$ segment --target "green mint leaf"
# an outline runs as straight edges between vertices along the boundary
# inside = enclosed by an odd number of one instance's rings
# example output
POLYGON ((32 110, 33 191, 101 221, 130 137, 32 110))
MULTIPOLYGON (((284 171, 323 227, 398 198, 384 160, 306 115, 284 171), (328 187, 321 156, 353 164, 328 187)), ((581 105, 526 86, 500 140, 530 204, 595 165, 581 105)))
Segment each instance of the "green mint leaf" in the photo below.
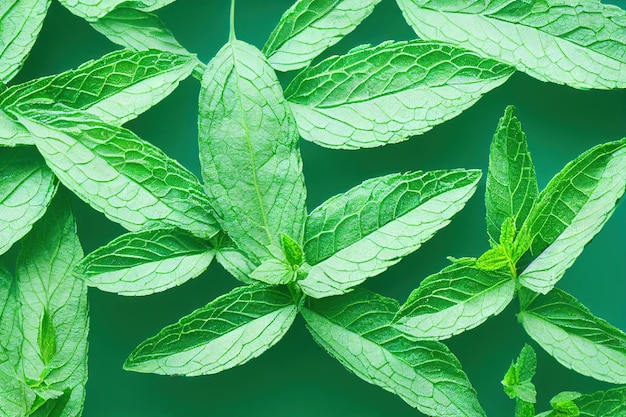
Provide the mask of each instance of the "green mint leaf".
MULTIPOLYGON (((536 372, 536 368, 537 364, 536 354, 533 348, 529 345, 525 344, 517 360, 517 366, 519 371, 520 381, 530 381, 534 376, 536 372)), ((534 402, 533 400, 528 402, 534 402)))
POLYGON ((576 417, 580 415, 580 411, 577 406, 573 400, 574 400, 582 395, 577 392, 561 392, 555 396, 549 401, 553 409, 552 415, 556 417, 576 417))
MULTIPOLYGON (((73 414, 68 414, 65 408, 70 400, 72 396, 71 390, 66 390, 62 392, 58 392, 59 395, 52 398, 41 399, 41 404, 36 404, 36 408, 29 414, 29 417, 63 417, 73 414)), ((80 414, 76 414, 78 417, 80 414)))
POLYGON ((281 233, 291 236, 296 242, 301 242, 305 211, 305 189, 298 143, 299 137, 290 111, 284 99, 281 87, 274 72, 260 52, 252 46, 240 41, 233 40, 222 48, 208 65, 203 76, 199 102, 199 149, 205 188, 211 199, 223 228, 237 245, 259 265, 264 260, 274 257, 271 247, 279 248, 281 233))
POLYGON ((285 12, 263 48, 263 52, 267 58, 270 65, 274 68, 281 71, 295 70, 308 66, 312 60, 329 47, 336 43, 353 30, 371 13, 380 0, 299 0, 285 12))
POLYGON ((488 235, 493 242, 499 241, 504 245, 501 238, 505 238, 507 245, 512 245, 512 241, 508 242, 515 235, 515 231, 520 229, 534 202, 538 193, 537 181, 533 164, 529 153, 525 135, 521 128, 519 120, 513 115, 514 107, 509 105, 500 121, 490 147, 489 165, 485 198, 487 213, 486 219, 488 235), (508 218, 512 219, 513 224, 507 224, 505 229, 504 224, 508 218), (512 225, 513 236, 509 233, 512 225))
MULTIPOLYGON (((226 236, 218 242, 214 243, 216 259, 221 266, 238 280, 246 284, 251 284, 256 282, 250 278, 252 273, 257 267, 252 261, 239 250, 234 245, 226 236)), ((218 233, 218 237, 221 237, 218 233)))
POLYGON ((115 239, 107 245, 96 250, 83 259, 76 267, 74 273, 83 277, 88 285, 97 287, 102 290, 130 296, 146 295, 162 291, 181 284, 199 275, 206 270, 214 257, 214 250, 203 241, 188 233, 177 229, 154 229, 125 234, 115 239))
POLYGON ((0 254, 4 253, 16 242, 29 232, 36 221, 43 216, 57 188, 57 184, 52 173, 34 147, 17 147, 15 148, 0 148, 0 213, 0 254))
POLYGON ((250 274, 250 278, 259 281, 275 285, 282 284, 286 284, 294 280, 295 276, 295 273, 291 266, 277 259, 269 259, 265 261, 250 274))
POLYGON ((50 0, 3 0, 0 5, 0 83, 7 83, 16 75, 21 68, 37 38, 48 10, 50 0))
POLYGON ((24 342, 21 348, 21 358, 26 380, 35 381, 47 390, 58 392, 67 390, 72 391, 63 408, 63 416, 79 416, 82 411, 84 396, 84 387, 87 377, 87 336, 88 328, 87 305, 87 288, 84 281, 73 276, 71 272, 76 263, 82 258, 83 254, 76 232, 76 226, 69 205, 69 201, 65 195, 57 194, 46 214, 23 240, 17 263, 17 280, 22 309, 24 342))
POLYGON ((315 340, 343 365, 362 379, 397 395, 410 405, 427 415, 456 416, 485 416, 478 402, 476 394, 456 358, 443 344, 434 341, 414 342, 405 337, 391 325, 398 308, 397 302, 357 287, 353 292, 340 297, 319 300, 311 299, 308 305, 301 311, 315 340))
POLYGON ((132 132, 121 127, 106 124, 80 113, 74 117, 66 116, 61 108, 59 114, 30 112, 18 119, 34 134, 37 148, 59 180, 66 186, 95 209, 102 212, 109 218, 131 231, 148 228, 178 227, 202 238, 209 238, 219 230, 212 214, 209 200, 195 176, 156 147, 140 139, 132 132))
POLYGON ((605 89, 626 87, 626 12, 616 6, 602 4, 596 0, 574 0, 565 2, 557 0, 529 1, 506 0, 502 2, 474 0, 396 0, 408 22, 422 39, 447 41, 508 64, 540 80, 563 84, 578 88, 598 88, 605 89))
POLYGON ((131 354, 124 365, 125 370, 141 372, 174 375, 203 375, 216 373, 244 363, 261 354, 280 340, 292 324, 297 311, 289 291, 284 287, 259 285, 239 287, 183 318, 177 323, 164 328, 159 334, 143 342, 131 354))
POLYGON ((27 416, 35 400, 36 396, 34 392, 27 384, 15 371, 14 367, 8 362, 4 362, 0 359, 0 385, 2 388, 0 391, 0 416, 6 417, 21 416, 27 416))
POLYGON ((373 147, 403 141, 414 135, 420 134, 443 122, 456 116, 476 102, 483 94, 505 82, 514 71, 512 67, 476 55, 468 51, 440 43, 417 41, 407 42, 387 42, 377 46, 357 49, 342 56, 331 57, 312 67, 307 68, 296 76, 285 91, 303 138, 326 147, 350 149, 373 147))
POLYGON ((479 257, 476 261, 476 267, 484 271, 498 271, 506 268, 509 266, 510 262, 506 249, 500 245, 488 250, 479 257))
POLYGON ((582 395, 573 400, 579 409, 581 417, 596 417, 601 416, 626 417, 626 387, 620 387, 605 391, 601 391, 590 394, 582 395))
POLYGON ((536 292, 547 293, 563 275, 583 250, 584 246, 597 234, 613 212, 618 201, 626 189, 626 137, 622 140, 599 145, 582 154, 555 176, 540 194, 535 205, 530 212, 518 235, 518 240, 529 243, 529 250, 521 259, 522 266, 526 265, 519 277, 520 284, 536 292))
POLYGON ((0 147, 13 147, 17 145, 33 145, 32 135, 22 126, 15 122, 14 118, 11 115, 4 112, 0 105, 0 147))
POLYGON ((176 0, 134 0, 130 1, 126 0, 101 0, 97 1, 71 0, 59 0, 60 3, 67 8, 70 12, 91 22, 102 17, 113 10, 117 7, 126 3, 130 4, 134 8, 146 11, 152 11, 163 7, 171 3, 176 0))
POLYGON ((394 326, 412 339, 445 339, 475 327, 487 320, 490 316, 499 314, 513 299, 515 288, 515 281, 506 273, 485 271, 471 265, 454 264, 423 280, 419 287, 411 293, 405 304, 401 306, 394 326))
POLYGON ((533 403, 526 402, 518 399, 515 406, 515 412, 514 417, 535 417, 535 407, 533 403))
POLYGON ((125 50, 110 53, 99 59, 87 62, 76 69, 59 74, 34 80, 8 88, 0 96, 0 106, 13 113, 22 114, 35 111, 44 112, 56 108, 60 105, 67 107, 68 111, 75 110, 91 114, 106 122, 120 125, 136 117, 157 103, 175 89, 180 81, 184 80, 192 71, 196 64, 196 58, 152 50, 136 52, 125 50))
POLYGON ((303 264, 304 260, 304 255, 302 249, 298 243, 289 236, 281 233, 280 239, 282 248, 286 258, 287 262, 293 267, 297 267, 303 264))
POLYGON ((369 277, 378 275, 410 253, 416 250, 439 230, 447 225, 455 214, 462 209, 474 192, 481 173, 476 170, 445 170, 440 171, 394 174, 368 180, 345 193, 332 197, 310 213, 306 221, 304 250, 306 262, 312 266, 309 275, 298 283, 306 294, 318 298, 344 293, 369 277))
MULTIPOLYGON (((512 399, 517 398, 519 402, 529 403, 532 404, 536 403, 536 390, 534 385, 531 381, 536 372, 536 355, 534 350, 529 345, 525 345, 522 350, 516 362, 511 365, 502 382, 506 394, 512 399)), ((520 412, 524 412, 525 407, 521 407, 520 412)), ((534 416, 534 407, 533 414, 534 416)))
POLYGON ((591 312, 573 297, 562 290, 554 289, 545 296, 538 296, 526 309, 519 313, 518 317, 526 332, 543 348, 558 361, 565 366, 579 373, 604 381, 620 384, 626 383, 626 334, 603 320, 594 316, 591 312))

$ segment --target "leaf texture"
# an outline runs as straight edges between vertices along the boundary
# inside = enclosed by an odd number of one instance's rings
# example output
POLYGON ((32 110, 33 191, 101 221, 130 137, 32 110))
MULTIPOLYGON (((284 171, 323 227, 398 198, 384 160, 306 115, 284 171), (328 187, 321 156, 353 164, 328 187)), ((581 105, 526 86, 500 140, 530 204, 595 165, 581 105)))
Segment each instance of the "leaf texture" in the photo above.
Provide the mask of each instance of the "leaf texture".
POLYGON ((620 387, 602 391, 596 392, 592 394, 583 395, 575 399, 574 403, 578 406, 581 417, 594 417, 601 416, 626 417, 626 387, 620 387))
POLYGON ((326 147, 347 149, 366 148, 399 142, 429 130, 436 125, 456 116, 476 102, 483 94, 505 82, 513 72, 513 68, 493 60, 480 57, 471 52, 440 43, 417 40, 409 42, 387 42, 374 47, 356 48, 345 55, 331 57, 299 73, 288 86, 285 93, 297 122, 298 128, 303 138, 326 147))
POLYGON ((368 278, 379 274, 408 254, 416 250, 438 230, 446 226, 454 215, 461 210, 474 191, 481 174, 475 170, 449 170, 445 171, 419 172, 395 174, 368 180, 343 194, 333 197, 311 212, 306 221, 304 251, 306 261, 311 267, 308 277, 298 282, 305 293, 316 298, 341 294, 368 278))
POLYGON ((146 11, 152 11, 165 6, 176 0, 135 0, 131 1, 125 0, 88 0, 59 0, 59 2, 74 14, 85 19, 90 22, 102 17, 116 8, 121 5, 130 4, 134 8, 146 11))

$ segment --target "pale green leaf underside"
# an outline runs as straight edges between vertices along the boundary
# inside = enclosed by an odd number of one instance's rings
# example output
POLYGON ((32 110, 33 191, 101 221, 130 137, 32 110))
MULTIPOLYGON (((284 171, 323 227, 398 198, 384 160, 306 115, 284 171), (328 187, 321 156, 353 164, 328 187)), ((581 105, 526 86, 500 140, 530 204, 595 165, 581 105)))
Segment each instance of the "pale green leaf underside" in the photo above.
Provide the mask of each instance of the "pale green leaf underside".
POLYGON ((0 417, 4 417, 27 416, 35 399, 35 392, 28 386, 24 380, 17 375, 12 365, 8 362, 3 362, 0 357, 0 386, 3 388, 0 391, 0 417))
POLYGON ((291 266, 277 259, 269 259, 265 261, 250 274, 251 279, 273 285, 286 284, 293 280, 295 275, 294 270, 291 269, 291 266))
POLYGON ((94 120, 85 120, 85 115, 80 114, 66 119, 63 113, 46 115, 32 112, 19 119, 36 137, 36 145, 49 166, 62 183, 95 209, 102 212, 109 218, 131 231, 148 228, 178 227, 202 238, 209 238, 219 230, 212 215, 209 200, 195 176, 156 147, 140 139, 129 130, 94 120))
POLYGON ((14 77, 21 68, 37 38, 48 10, 50 0, 3 0, 0 4, 0 82, 6 84, 14 77))
POLYGON ((407 20, 422 39, 446 41, 508 64, 540 80, 563 84, 578 88, 596 88, 605 89, 626 87, 626 12, 617 6, 601 4, 598 0, 547 0, 539 2, 511 0, 497 1, 471 0, 396 0, 407 20))
POLYGON ((406 303, 401 307, 394 326, 411 338, 419 340, 438 340, 447 338, 478 326, 491 316, 499 314, 510 302, 513 298, 515 287, 515 283, 508 273, 483 271, 471 265, 455 264, 434 275, 427 277, 409 297, 406 303))
POLYGON ((213 248, 194 236, 177 229, 155 229, 126 234, 115 239, 107 245, 91 253, 76 266, 75 273, 85 278, 88 285, 93 286, 105 291, 131 296, 147 295, 179 285, 199 275, 207 269, 214 256, 213 248))
POLYGON ((342 56, 331 57, 297 75, 287 88, 285 93, 297 122, 299 131, 303 138, 327 147, 351 149, 378 146, 402 141, 413 135, 420 134, 443 122, 456 116, 476 102, 483 94, 505 82, 514 72, 513 68, 493 60, 482 58, 471 52, 440 43, 417 41, 407 42, 388 42, 374 47, 360 48, 342 56))
POLYGON ((235 40, 223 47, 208 65, 203 76, 199 102, 199 148, 205 187, 223 227, 238 247, 257 262, 273 256, 269 248, 273 245, 279 247, 282 232, 300 243, 305 213, 305 190, 298 144, 299 137, 292 117, 275 74, 260 52, 250 45, 235 40))
POLYGON ((34 147, 19 147, 15 148, 0 148, 0 254, 4 253, 16 242, 29 232, 36 221, 43 215, 53 196, 56 191, 57 185, 53 175, 37 152, 34 147))
POLYGON ((489 237, 494 243, 499 241, 502 225, 507 218, 512 218, 518 231, 526 218, 536 198, 538 191, 537 181, 534 168, 528 148, 525 135, 518 120, 513 114, 514 108, 509 106, 500 120, 490 148, 489 166, 485 198, 487 213, 486 218, 489 237))
POLYGON ((574 402, 579 408, 581 417, 596 417, 601 416, 622 417, 626 417, 626 387, 619 387, 609 390, 596 392, 592 394, 583 395, 575 399, 574 402))
POLYGON ((405 256, 416 250, 438 230, 446 226, 472 195, 481 174, 475 170, 450 170, 446 171, 418 172, 392 175, 369 180, 343 194, 333 197, 311 212, 306 221, 304 250, 306 261, 311 267, 308 277, 298 282, 305 293, 317 298, 344 293, 369 277, 377 275, 398 262, 405 256))
POLYGON ((283 287, 270 287, 263 285, 252 285, 237 288, 185 317, 175 324, 165 328, 157 335, 140 344, 131 354, 124 365, 125 369, 140 372, 188 376, 212 374, 244 363, 261 354, 279 341, 289 328, 294 320, 297 310, 288 290, 283 287))
POLYGON ((603 320, 594 316, 590 311, 570 295, 558 289, 553 289, 548 295, 539 297, 525 310, 519 314, 519 318, 525 330, 534 340, 563 365, 575 371, 602 381, 620 384, 626 384, 626 334, 603 320))
POLYGON ((129 2, 133 8, 139 9, 145 11, 152 11, 165 6, 176 0, 134 0, 130 1, 126 0, 59 0, 59 2, 67 8, 70 12, 89 21, 93 21, 102 17, 113 10, 117 7, 125 3, 129 2))
POLYGON ((443 344, 434 341, 412 342, 391 326, 391 322, 397 311, 397 302, 359 288, 350 294, 337 298, 311 301, 310 305, 302 309, 302 313, 315 340, 347 368, 361 378, 399 396, 410 405, 427 415, 448 416, 484 416, 475 393, 455 356, 443 344))
POLYGON ((234 245, 232 242, 227 241, 215 245, 215 255, 216 259, 221 266, 238 280, 249 285, 256 282, 249 277, 257 267, 254 263, 239 250, 234 245))
POLYGON ((8 368, 3 368, 5 373, 16 373, 18 364, 21 360, 21 347, 23 336, 21 314, 18 295, 17 283, 9 271, 0 262, 0 364, 6 361, 8 368))
POLYGON ((119 125, 136 117, 160 101, 175 89, 180 81, 184 80, 192 71, 196 64, 195 57, 176 55, 166 52, 152 50, 135 52, 127 50, 111 52, 96 60, 86 62, 76 69, 59 74, 34 80, 8 88, 0 96, 0 106, 14 113, 23 114, 34 111, 45 112, 55 108, 53 104, 66 106, 68 111, 75 110, 88 113, 106 122, 119 125))
POLYGON ((186 55, 190 54, 175 38, 171 31, 169 31, 155 14, 149 13, 129 7, 119 7, 109 13, 96 21, 91 23, 92 27, 105 36, 114 43, 137 51, 151 49, 170 52, 175 54, 186 55))
POLYGON ((0 106, 0 147, 14 147, 17 145, 33 145, 32 135, 22 126, 16 123, 13 117, 3 111, 3 110, 0 106))
POLYGON ((520 238, 531 242, 530 250, 526 257, 531 259, 519 277, 519 283, 536 292, 547 293, 573 263, 588 242, 598 233, 614 211, 618 199, 623 195, 626 188, 626 138, 618 141, 600 145, 586 152, 570 163, 555 177, 539 195, 537 203, 530 213, 519 234, 520 238))
POLYGON ((283 15, 262 50, 272 67, 280 71, 287 71, 299 69, 309 65, 311 61, 326 49, 336 43, 353 30, 371 13, 380 0, 299 0, 283 15))

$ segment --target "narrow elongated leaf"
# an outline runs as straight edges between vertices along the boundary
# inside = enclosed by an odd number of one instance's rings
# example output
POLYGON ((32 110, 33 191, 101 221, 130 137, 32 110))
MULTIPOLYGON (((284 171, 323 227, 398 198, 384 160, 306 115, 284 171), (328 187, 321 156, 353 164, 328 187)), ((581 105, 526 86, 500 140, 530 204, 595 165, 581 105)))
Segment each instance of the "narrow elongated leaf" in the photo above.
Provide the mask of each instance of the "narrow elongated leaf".
POLYGON ((424 279, 418 288, 413 291, 399 312, 394 326, 411 338, 427 340, 432 339, 438 340, 447 338, 478 326, 491 316, 499 314, 513 299, 515 283, 510 274, 496 271, 486 272, 473 265, 458 263, 445 268, 440 272, 424 279))
POLYGON ((16 242, 29 232, 36 221, 43 215, 53 196, 56 191, 57 184, 52 173, 34 147, 19 147, 15 148, 0 148, 0 214, 0 254, 4 253, 16 242))
POLYGON ((261 354, 279 341, 289 328, 295 317, 297 309, 288 290, 283 287, 270 287, 263 285, 252 285, 237 288, 185 317, 175 324, 165 328, 157 335, 140 344, 131 354, 124 365, 125 369, 140 372, 174 375, 198 375, 213 374, 244 363, 261 354))
POLYGON ((626 387, 620 387, 604 391, 596 392, 592 394, 582 395, 574 400, 579 409, 581 417, 596 417, 601 416, 626 417, 626 387))
POLYGON ((503 224, 507 218, 513 218, 515 230, 519 230, 526 218, 536 198, 538 191, 537 181, 534 168, 528 148, 525 135, 521 128, 519 120, 513 115, 514 107, 509 106, 500 120, 490 148, 489 165, 485 198, 487 214, 487 229, 490 239, 494 242, 498 242, 503 224))
POLYGON ((518 316, 525 330, 534 340, 563 365, 585 375, 604 381, 621 384, 626 383, 626 334, 603 320, 594 316, 591 312, 573 297, 562 290, 554 289, 545 296, 539 296, 527 307, 518 316))
POLYGON ((37 38, 48 10, 50 0, 3 0, 0 4, 0 83, 7 83, 14 77, 21 68, 37 38))
POLYGON ((626 12, 616 6, 602 4, 596 0, 546 0, 538 3, 514 0, 495 1, 472 0, 396 0, 408 22, 422 39, 447 41, 508 64, 540 80, 553 82, 579 88, 626 88, 626 12))
POLYGON ((103 123, 95 119, 87 120, 85 115, 81 114, 73 118, 67 118, 62 114, 42 114, 31 112, 19 119, 36 137, 36 145, 49 166, 62 183, 94 208, 131 231, 147 228, 177 227, 206 239, 218 231, 208 200, 195 176, 156 147, 140 139, 127 129, 103 123))
POLYGON ((282 94, 282 90, 274 72, 257 49, 240 41, 233 40, 223 47, 208 65, 203 76, 199 102, 199 145, 205 188, 210 197, 223 227, 242 251, 261 261, 274 256, 270 247, 280 248, 280 235, 284 234, 301 243, 305 211, 305 190, 298 144, 299 139, 293 118, 282 94))
POLYGON ((438 230, 446 226, 472 195, 481 174, 475 170, 449 170, 447 171, 417 172, 402 174, 395 174, 368 180, 343 194, 333 197, 311 212, 306 222, 304 251, 306 261, 311 267, 308 277, 298 282, 305 293, 317 298, 344 293, 367 278, 378 274, 400 261, 402 257, 416 250, 438 230))
POLYGON ((87 377, 87 336, 88 328, 87 305, 87 288, 83 280, 73 276, 71 271, 83 254, 76 232, 76 228, 67 198, 59 194, 52 203, 44 217, 23 240, 22 249, 18 257, 17 268, 18 285, 23 315, 23 327, 24 341, 21 352, 26 380, 41 381, 41 386, 56 392, 71 391, 60 413, 54 415, 77 417, 83 412, 84 388, 87 377))
POLYGON ((74 0, 59 0, 59 2, 67 8, 72 13, 89 21, 93 21, 102 17, 113 10, 117 7, 126 3, 130 4, 134 8, 146 11, 152 11, 165 6, 175 1, 176 0, 135 0, 131 1, 125 0, 102 0, 96 1, 74 0))
POLYGON ((326 49, 336 43, 353 30, 371 13, 380 0, 298 0, 282 17, 263 48, 263 52, 274 69, 282 71, 296 70, 307 66, 316 57, 326 49))
POLYGON ((152 49, 171 52, 175 54, 186 55, 190 54, 175 38, 171 31, 167 29, 158 17, 154 14, 128 7, 119 7, 96 21, 91 23, 92 27, 107 37, 108 39, 117 44, 136 51, 152 49))
POLYGON ((483 94, 505 82, 513 72, 513 68, 493 60, 482 58, 471 52, 444 44, 417 40, 409 42, 388 42, 374 47, 358 48, 345 55, 328 58, 317 65, 306 69, 296 76, 285 91, 303 138, 326 147, 350 149, 379 146, 399 142, 426 131, 438 124, 456 116, 476 102, 483 94))
POLYGON ((160 101, 176 88, 179 82, 185 79, 192 71, 196 64, 195 57, 178 55, 155 50, 133 52, 128 50, 111 52, 98 60, 90 61, 73 70, 10 87, 0 95, 0 106, 11 112, 21 114, 35 111, 44 112, 62 105, 70 110, 77 110, 91 114, 106 122, 120 125, 136 117, 160 101))
POLYGON ((350 294, 340 297, 322 300, 310 300, 310 304, 301 310, 312 335, 317 342, 348 369, 364 380, 400 396, 404 401, 428 415, 453 416, 485 416, 478 402, 476 394, 456 358, 443 344, 434 341, 414 342, 409 340, 390 324, 398 308, 397 302, 362 289, 357 289, 350 294))
POLYGON ((525 267, 519 277, 519 283, 536 292, 547 293, 562 276, 580 254, 585 246, 599 231, 614 211, 617 201, 626 192, 626 137, 622 140, 599 145, 582 154, 555 176, 540 194, 537 202, 529 214, 518 236, 518 242, 529 242, 530 248, 520 263, 525 267))
POLYGON ((177 229, 153 229, 123 235, 115 239, 107 245, 96 250, 83 259, 75 269, 75 273, 83 277, 88 285, 97 287, 104 291, 114 292, 123 295, 146 295, 162 291, 181 284, 199 275, 208 268, 214 256, 214 249, 201 240, 187 233, 177 229))

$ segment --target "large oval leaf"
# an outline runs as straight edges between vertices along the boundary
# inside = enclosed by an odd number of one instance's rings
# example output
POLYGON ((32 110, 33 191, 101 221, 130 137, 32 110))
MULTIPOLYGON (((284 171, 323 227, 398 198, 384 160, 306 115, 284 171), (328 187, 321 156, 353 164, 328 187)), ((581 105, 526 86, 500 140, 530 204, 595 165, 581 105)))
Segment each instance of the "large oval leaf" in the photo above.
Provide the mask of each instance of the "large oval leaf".
POLYGON ((125 0, 100 0, 96 1, 74 0, 59 0, 59 2, 67 8, 72 13, 89 21, 93 21, 102 17, 113 10, 117 7, 126 3, 137 9, 148 11, 156 10, 169 4, 176 0, 135 0, 131 1, 125 0))

